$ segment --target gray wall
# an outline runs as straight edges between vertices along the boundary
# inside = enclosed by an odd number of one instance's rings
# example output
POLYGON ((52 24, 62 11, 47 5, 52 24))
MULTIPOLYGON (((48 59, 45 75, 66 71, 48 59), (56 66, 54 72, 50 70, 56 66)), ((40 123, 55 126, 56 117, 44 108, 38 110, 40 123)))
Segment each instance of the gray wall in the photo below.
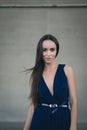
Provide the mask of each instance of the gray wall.
POLYGON ((0 0, 0 4, 24 4, 35 5, 46 4, 44 5, 51 4, 55 4, 53 5, 60 4, 87 4, 87 0, 0 0))
POLYGON ((60 43, 60 52, 58 57, 57 58, 57 62, 59 63, 63 63, 68 64, 72 66, 75 74, 76 80, 77 91, 79 108, 78 109, 78 122, 87 122, 87 107, 86 102, 87 86, 86 88, 87 82, 87 78, 86 80, 87 74, 87 62, 86 58, 87 52, 87 25, 86 27, 87 19, 87 8, 33 8, 29 8, 25 9, 21 8, 1 8, 0 11, 0 121, 24 121, 26 118, 26 116, 28 108, 28 103, 29 88, 28 84, 29 80, 29 74, 21 73, 21 71, 25 68, 29 68, 34 64, 35 56, 35 52, 36 46, 38 41, 41 36, 47 33, 51 33, 57 37, 60 43))

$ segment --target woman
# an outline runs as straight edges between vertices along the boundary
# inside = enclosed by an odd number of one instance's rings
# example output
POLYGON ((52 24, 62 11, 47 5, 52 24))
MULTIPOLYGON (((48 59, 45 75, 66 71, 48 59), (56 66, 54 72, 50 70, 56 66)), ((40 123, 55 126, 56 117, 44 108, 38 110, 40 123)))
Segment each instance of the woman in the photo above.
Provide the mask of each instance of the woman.
POLYGON ((51 35, 47 34, 49 35, 44 35, 39 41, 37 46, 36 61, 35 65, 32 69, 31 68, 32 72, 30 80, 31 84, 30 103, 26 121, 23 130, 77 130, 77 104, 76 89, 74 76, 72 67, 68 65, 62 64, 58 64, 55 62, 55 58, 57 57, 59 50, 59 43, 57 39, 52 35, 51 35))

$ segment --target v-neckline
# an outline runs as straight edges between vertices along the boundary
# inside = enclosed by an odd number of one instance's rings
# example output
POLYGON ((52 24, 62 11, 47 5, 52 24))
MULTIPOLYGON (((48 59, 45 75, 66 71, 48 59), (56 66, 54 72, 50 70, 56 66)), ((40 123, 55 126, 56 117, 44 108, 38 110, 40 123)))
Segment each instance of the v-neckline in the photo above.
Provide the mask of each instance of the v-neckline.
POLYGON ((42 74, 42 77, 43 81, 49 93, 53 98, 54 94, 54 86, 55 78, 59 69, 60 64, 58 64, 54 77, 53 82, 53 87, 52 85, 53 89, 52 87, 53 93, 53 95, 51 92, 42 74))

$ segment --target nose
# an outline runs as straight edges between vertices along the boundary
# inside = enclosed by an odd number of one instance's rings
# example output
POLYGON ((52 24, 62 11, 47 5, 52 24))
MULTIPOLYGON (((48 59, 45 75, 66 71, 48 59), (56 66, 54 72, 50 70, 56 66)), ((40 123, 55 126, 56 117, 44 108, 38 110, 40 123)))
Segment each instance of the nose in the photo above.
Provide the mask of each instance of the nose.
POLYGON ((51 53, 49 49, 47 52, 48 57, 50 54, 51 56, 51 53))

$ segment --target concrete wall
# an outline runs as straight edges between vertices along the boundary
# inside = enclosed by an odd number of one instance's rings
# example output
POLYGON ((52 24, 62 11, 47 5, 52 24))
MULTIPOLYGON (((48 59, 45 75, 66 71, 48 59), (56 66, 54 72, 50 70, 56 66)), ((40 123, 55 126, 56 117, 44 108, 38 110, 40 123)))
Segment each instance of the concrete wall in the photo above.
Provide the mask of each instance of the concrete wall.
POLYGON ((54 5, 59 4, 87 4, 87 0, 0 0, 0 4, 26 4, 35 5, 46 4, 44 5, 51 4, 56 4, 54 5))
POLYGON ((86 103, 87 85, 87 57, 86 59, 87 53, 87 25, 86 27, 87 21, 87 8, 42 8, 29 8, 25 9, 21 8, 22 9, 16 8, 1 8, 0 11, 0 121, 23 121, 25 120, 28 108, 28 104, 29 86, 28 87, 29 74, 26 75, 25 73, 19 73, 26 68, 30 68, 34 63, 37 43, 40 37, 45 34, 47 33, 51 33, 57 37, 60 43, 60 52, 58 57, 57 58, 57 62, 59 63, 63 63, 68 64, 72 66, 75 74, 78 98, 79 108, 79 112, 78 121, 81 122, 87 122, 87 107, 86 103))

